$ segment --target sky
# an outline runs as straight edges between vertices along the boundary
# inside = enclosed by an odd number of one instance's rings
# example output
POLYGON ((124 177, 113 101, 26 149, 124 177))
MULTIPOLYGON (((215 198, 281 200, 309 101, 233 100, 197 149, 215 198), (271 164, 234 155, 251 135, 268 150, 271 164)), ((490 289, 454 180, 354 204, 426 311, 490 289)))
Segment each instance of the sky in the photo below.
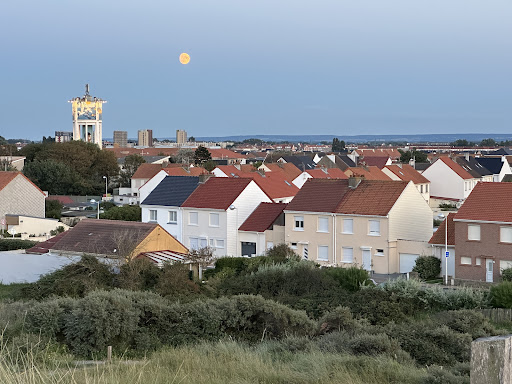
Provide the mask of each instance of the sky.
POLYGON ((71 105, 66 100, 83 95, 85 83, 90 83, 90 94, 107 100, 103 110, 103 137, 112 137, 113 130, 125 130, 135 139, 138 129, 152 129, 154 138, 175 137, 175 129, 185 129, 191 137, 209 136, 289 134, 331 134, 335 135, 439 133, 512 133, 512 1, 508 0, 278 0, 87 0, 2 0, 0 6, 0 136, 38 140, 59 130, 72 131, 71 105), (190 63, 182 66, 178 59, 181 52, 190 53, 190 63))

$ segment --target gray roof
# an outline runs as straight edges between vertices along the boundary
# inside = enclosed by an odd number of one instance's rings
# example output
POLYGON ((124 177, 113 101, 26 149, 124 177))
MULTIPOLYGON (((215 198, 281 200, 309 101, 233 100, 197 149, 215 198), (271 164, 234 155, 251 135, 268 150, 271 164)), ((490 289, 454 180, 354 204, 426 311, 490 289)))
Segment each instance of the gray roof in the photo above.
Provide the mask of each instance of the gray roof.
POLYGON ((189 197, 199 184, 199 177, 189 176, 166 176, 141 204, 142 205, 174 206, 180 206, 189 197))
POLYGON ((490 155, 512 155, 512 150, 509 148, 501 148, 495 151, 487 153, 490 155))
POLYGON ((291 163, 295 165, 299 170, 303 171, 308 170, 315 169, 316 165, 311 157, 307 156, 282 156, 282 159, 287 163, 291 163))
POLYGON ((503 162, 501 158, 497 157, 487 157, 485 158, 476 158, 476 161, 486 168, 493 174, 498 174, 500 173, 503 166, 503 162))
POLYGON ((469 157, 469 161, 462 157, 458 157, 454 160, 465 170, 469 173, 475 178, 479 178, 488 175, 492 175, 492 172, 490 171, 476 160, 474 157, 469 157))

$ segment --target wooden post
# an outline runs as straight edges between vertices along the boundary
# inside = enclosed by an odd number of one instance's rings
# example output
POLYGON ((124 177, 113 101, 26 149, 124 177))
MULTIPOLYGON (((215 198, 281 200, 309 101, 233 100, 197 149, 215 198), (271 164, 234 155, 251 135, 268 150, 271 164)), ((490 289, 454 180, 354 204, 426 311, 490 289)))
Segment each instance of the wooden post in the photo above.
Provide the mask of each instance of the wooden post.
POLYGON ((110 363, 112 359, 112 346, 108 346, 107 349, 107 362, 109 362, 110 363))

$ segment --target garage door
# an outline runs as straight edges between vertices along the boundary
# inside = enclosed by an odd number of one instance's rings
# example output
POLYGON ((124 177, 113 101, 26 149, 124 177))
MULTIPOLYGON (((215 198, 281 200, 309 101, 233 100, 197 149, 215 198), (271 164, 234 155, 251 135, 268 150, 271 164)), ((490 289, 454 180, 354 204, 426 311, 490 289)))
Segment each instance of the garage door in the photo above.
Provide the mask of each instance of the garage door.
POLYGON ((417 254, 412 254, 400 253, 400 273, 406 273, 411 272, 415 265, 416 259, 420 256, 417 254))

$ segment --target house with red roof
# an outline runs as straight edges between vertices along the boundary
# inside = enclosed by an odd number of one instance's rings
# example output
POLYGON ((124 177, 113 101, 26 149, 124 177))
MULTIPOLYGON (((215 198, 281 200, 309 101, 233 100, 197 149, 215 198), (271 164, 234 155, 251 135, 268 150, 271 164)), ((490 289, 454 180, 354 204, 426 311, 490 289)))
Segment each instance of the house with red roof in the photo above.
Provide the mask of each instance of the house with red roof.
POLYGON ((285 210, 285 242, 303 257, 324 265, 349 266, 360 266, 369 271, 385 274, 410 272, 415 264, 416 258, 431 251, 428 242, 432 234, 432 211, 412 182, 400 181, 369 180, 362 178, 352 177, 348 179, 309 179, 285 210))
POLYGON ((293 180, 293 184, 300 189, 308 179, 348 179, 348 177, 341 169, 337 168, 319 168, 317 169, 307 170, 303 172, 299 175, 293 180))
POLYGON ((20 172, 12 172, 0 171, 0 219, 5 219, 5 215, 9 214, 14 215, 24 215, 41 218, 45 218, 45 202, 46 194, 24 175, 20 172))
POLYGON ((455 277, 455 227, 454 222, 455 212, 448 213, 448 215, 444 212, 445 218, 439 227, 434 233, 428 243, 432 246, 432 255, 440 259, 441 261, 441 275, 445 277, 445 272, 446 264, 448 264, 448 276, 455 277), (448 251, 448 257, 446 254, 448 251))
POLYGON ((387 176, 393 180, 412 181, 415 185, 418 190, 422 195, 428 203, 430 199, 430 181, 424 176, 414 169, 411 165, 407 164, 403 164, 398 164, 385 166, 382 170, 387 176))
POLYGON ((347 176, 352 177, 362 177, 368 180, 382 180, 387 181, 392 179, 382 171, 376 166, 359 166, 357 167, 351 167, 347 168, 344 172, 347 176))
POLYGON ((199 185, 181 205, 182 213, 182 221, 176 225, 182 225, 183 243, 192 250, 209 246, 213 249, 214 256, 219 257, 228 255, 233 256, 241 256, 242 249, 238 235, 238 229, 262 202, 272 202, 271 198, 263 191, 253 179, 247 178, 212 177, 204 183, 199 185))
POLYGON ((266 251, 274 246, 285 242, 284 221, 284 210, 288 204, 284 203, 264 203, 260 204, 244 222, 239 228, 239 238, 242 256, 252 256, 263 255, 266 251))
POLYGON ((455 278, 459 279, 476 280, 490 282, 496 282, 500 280, 501 270, 512 267, 512 183, 479 182, 463 204, 453 219, 455 232, 454 240, 456 253, 455 258, 455 278))
POLYGON ((447 156, 443 156, 438 159, 421 174, 431 182, 430 192, 431 206, 437 206, 439 202, 454 202, 459 203, 468 197, 480 178, 470 173, 469 169, 465 169, 456 162, 447 156))

